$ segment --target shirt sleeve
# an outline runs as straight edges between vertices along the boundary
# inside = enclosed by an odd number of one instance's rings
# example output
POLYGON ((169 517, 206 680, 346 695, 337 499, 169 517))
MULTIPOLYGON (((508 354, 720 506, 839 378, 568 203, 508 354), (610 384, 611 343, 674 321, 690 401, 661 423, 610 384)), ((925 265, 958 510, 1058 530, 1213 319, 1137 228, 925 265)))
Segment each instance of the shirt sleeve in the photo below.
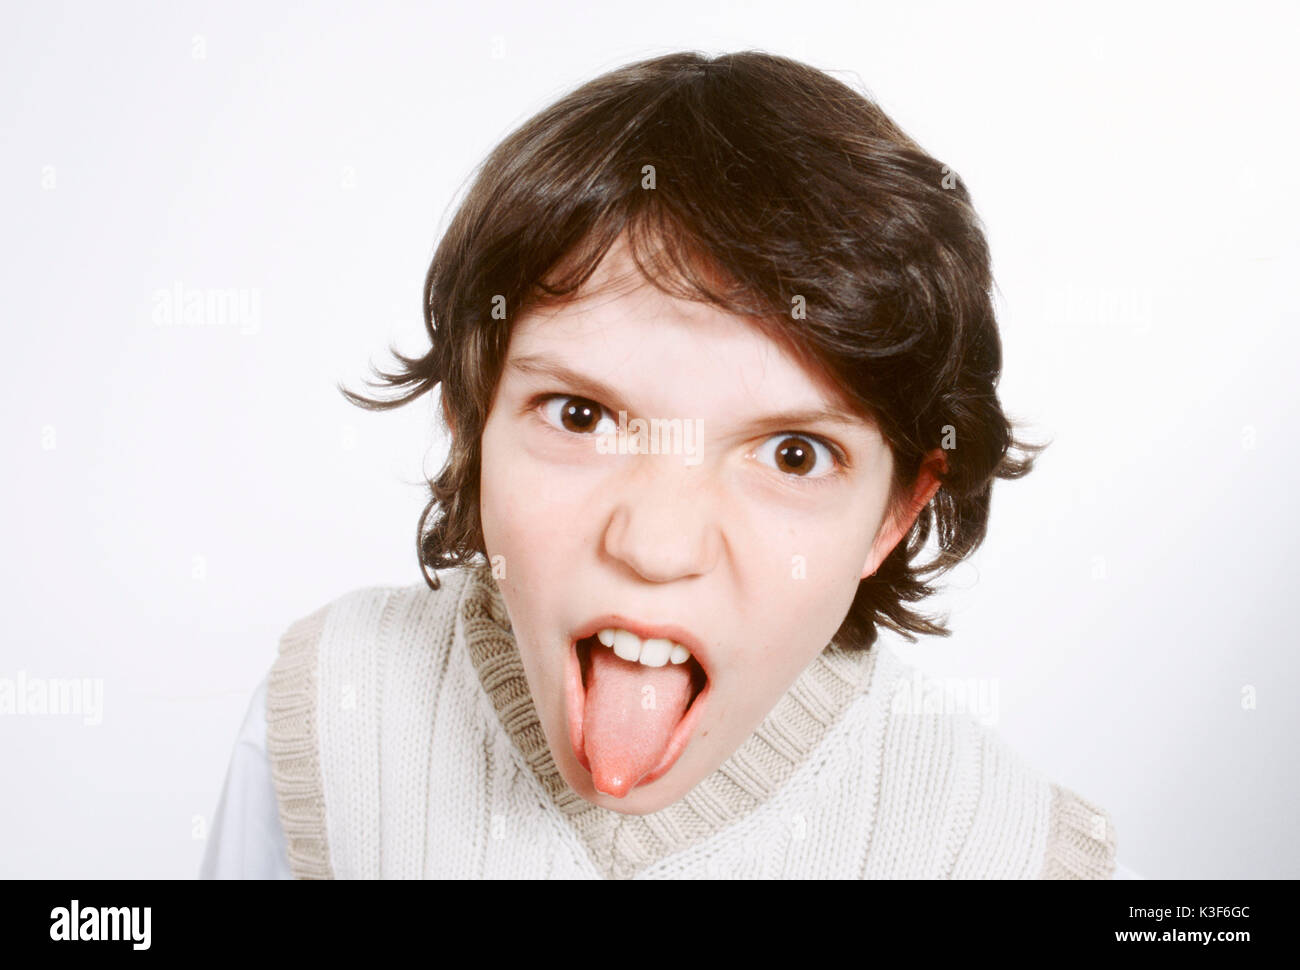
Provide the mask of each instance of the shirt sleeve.
POLYGON ((267 678, 265 676, 254 692, 239 733, 226 776, 223 789, 208 837, 199 875, 199 879, 292 879, 266 747, 266 722, 267 678))
POLYGON ((1112 878, 1118 880, 1124 879, 1131 880, 1140 880, 1144 878, 1117 861, 1115 871, 1112 878))

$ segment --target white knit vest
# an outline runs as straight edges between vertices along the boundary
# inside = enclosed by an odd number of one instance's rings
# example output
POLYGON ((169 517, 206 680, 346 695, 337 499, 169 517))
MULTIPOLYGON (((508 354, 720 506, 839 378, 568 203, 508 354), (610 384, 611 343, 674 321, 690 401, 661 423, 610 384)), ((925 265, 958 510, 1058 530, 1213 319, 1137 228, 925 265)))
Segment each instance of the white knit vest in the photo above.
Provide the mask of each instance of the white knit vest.
POLYGON ((649 816, 628 815, 589 804, 565 784, 544 741, 500 591, 485 562, 438 572, 441 585, 360 589, 340 597, 288 628, 268 682, 267 744, 291 869, 298 878, 1104 878, 1114 871, 1115 837, 1108 814, 1033 770, 968 713, 922 713, 891 702, 895 684, 914 672, 881 642, 864 651, 828 644, 740 749, 678 802, 649 816))

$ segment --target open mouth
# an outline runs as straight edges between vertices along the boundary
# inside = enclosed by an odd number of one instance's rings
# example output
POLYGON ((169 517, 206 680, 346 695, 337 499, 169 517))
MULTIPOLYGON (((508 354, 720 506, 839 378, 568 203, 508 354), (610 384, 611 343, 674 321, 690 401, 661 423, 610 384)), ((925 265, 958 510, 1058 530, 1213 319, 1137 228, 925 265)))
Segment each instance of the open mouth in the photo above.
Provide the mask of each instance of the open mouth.
POLYGON ((634 787, 651 783, 669 771, 683 753, 705 709, 711 684, 703 667, 693 654, 680 665, 649 667, 617 657, 593 635, 570 642, 566 664, 566 706, 571 745, 578 762, 592 774, 596 789, 621 799, 634 787), (661 686, 662 710, 657 706, 655 684, 661 686), (599 678, 598 696, 592 697, 593 678, 599 678), (596 650, 605 652, 593 661, 596 650))

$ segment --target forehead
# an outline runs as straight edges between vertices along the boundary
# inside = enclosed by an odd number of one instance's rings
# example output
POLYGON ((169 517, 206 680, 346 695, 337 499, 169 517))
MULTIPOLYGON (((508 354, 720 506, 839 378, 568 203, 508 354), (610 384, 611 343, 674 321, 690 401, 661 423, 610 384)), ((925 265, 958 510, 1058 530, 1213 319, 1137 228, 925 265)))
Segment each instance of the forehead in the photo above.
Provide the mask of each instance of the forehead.
POLYGON ((618 385, 643 408, 671 400, 709 402, 724 408, 833 408, 847 412, 846 416, 869 425, 870 421, 848 405, 846 396, 820 366, 802 359, 793 349, 773 339, 755 322, 702 302, 681 299, 664 292, 641 275, 621 239, 613 246, 574 299, 557 305, 533 308, 520 317, 512 331, 506 372, 520 372, 519 361, 545 359, 618 385))

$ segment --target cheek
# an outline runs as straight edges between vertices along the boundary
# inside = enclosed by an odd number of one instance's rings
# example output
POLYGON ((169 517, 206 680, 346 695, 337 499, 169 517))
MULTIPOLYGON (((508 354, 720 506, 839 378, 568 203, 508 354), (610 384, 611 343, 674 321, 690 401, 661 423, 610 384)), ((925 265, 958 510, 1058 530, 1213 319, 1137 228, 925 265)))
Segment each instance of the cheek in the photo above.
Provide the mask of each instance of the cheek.
POLYGON ((868 511, 858 506, 840 508, 787 520, 783 528, 768 531, 765 536, 753 536, 750 541, 759 540, 771 550, 765 559, 772 564, 772 571, 768 578, 778 589, 783 585, 804 589, 796 597, 802 600, 823 596, 833 601, 854 590, 870 551, 875 531, 875 521, 868 511))
POLYGON ((748 626, 768 654, 766 661, 778 678, 794 676, 823 649, 838 630, 855 597, 874 531, 873 522, 859 511, 857 520, 847 515, 830 520, 806 521, 797 526, 791 525, 776 534, 780 544, 774 555, 756 558, 770 564, 762 576, 755 576, 748 611, 753 620, 748 626))
POLYGON ((480 506, 485 540, 490 553, 503 555, 521 565, 538 560, 548 569, 566 549, 582 541, 583 511, 589 508, 580 490, 565 482, 563 472, 536 460, 520 443, 503 438, 489 428, 484 437, 480 506))

